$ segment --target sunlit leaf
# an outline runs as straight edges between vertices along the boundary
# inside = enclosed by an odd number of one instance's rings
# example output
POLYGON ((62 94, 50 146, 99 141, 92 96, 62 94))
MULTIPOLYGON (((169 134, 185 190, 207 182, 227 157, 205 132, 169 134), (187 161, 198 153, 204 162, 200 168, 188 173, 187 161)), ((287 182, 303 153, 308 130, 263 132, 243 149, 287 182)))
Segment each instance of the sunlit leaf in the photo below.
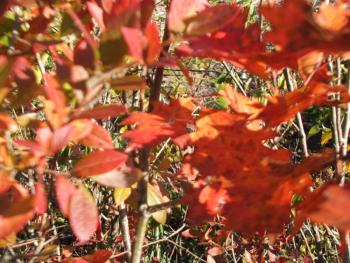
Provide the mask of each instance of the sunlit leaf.
POLYGON ((132 189, 130 188, 115 188, 113 196, 114 196, 114 200, 116 205, 120 205, 124 204, 125 200, 130 196, 132 189))
POLYGON ((73 232, 80 242, 88 242, 95 232, 96 232, 98 223, 98 211, 94 200, 89 191, 85 187, 81 187, 75 191, 71 198, 69 208, 69 216, 70 224, 72 228, 73 232))
POLYGON ((102 151, 97 151, 93 152, 87 156, 79 160, 71 172, 78 177, 91 177, 105 174, 110 172, 116 169, 127 162, 128 157, 126 154, 110 149, 102 151))
MULTIPOLYGON (((147 201, 149 206, 156 205, 163 203, 165 199, 163 197, 161 193, 156 188, 149 184, 148 183, 147 201)), ((154 220, 161 224, 165 224, 167 219, 167 211, 165 210, 162 210, 152 213, 152 216, 154 220)))

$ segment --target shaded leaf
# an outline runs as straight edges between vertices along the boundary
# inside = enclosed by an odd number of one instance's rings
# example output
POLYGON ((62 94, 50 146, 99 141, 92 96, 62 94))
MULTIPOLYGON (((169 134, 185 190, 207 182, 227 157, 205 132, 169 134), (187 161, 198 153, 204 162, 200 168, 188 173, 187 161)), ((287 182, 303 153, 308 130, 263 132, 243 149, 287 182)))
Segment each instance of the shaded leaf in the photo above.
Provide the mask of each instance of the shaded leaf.
POLYGON ((1 238, 0 239, 0 248, 5 248, 12 245, 16 244, 16 234, 17 233, 13 232, 12 233, 5 237, 1 238))
POLYGON ((142 178, 142 173, 139 169, 129 165, 122 165, 122 166, 115 169, 109 172, 96 176, 91 177, 91 179, 97 182, 102 185, 110 187, 116 187, 123 188, 131 186, 142 178))
POLYGON ((95 68, 95 57, 93 49, 91 47, 86 40, 83 39, 79 41, 75 47, 74 52, 74 63, 82 66, 86 68, 93 69, 95 68))
POLYGON ((233 22, 236 17, 241 14, 241 9, 235 5, 225 4, 220 4, 215 6, 209 7, 200 12, 195 16, 186 20, 185 23, 187 24, 186 33, 188 35, 202 35, 215 32, 222 28, 223 28, 233 22))
POLYGON ((225 249, 221 247, 215 246, 213 247, 208 250, 208 254, 213 257, 215 257, 224 253, 225 251, 225 249))
POLYGON ((320 129, 319 125, 315 125, 311 127, 307 135, 307 138, 309 138, 315 135, 320 132, 321 129, 320 129))
POLYGON ((0 238, 4 238, 7 237, 14 232, 18 233, 17 232, 23 229, 26 223, 33 217, 34 213, 34 198, 28 195, 27 191, 21 185, 17 184, 13 184, 6 192, 0 193, 0 238))
POLYGON ((350 217, 348 212, 350 208, 350 187, 348 183, 343 187, 338 186, 334 183, 330 183, 325 185, 319 189, 314 193, 310 194, 306 200, 302 203, 298 209, 299 216, 300 216, 299 220, 302 221, 309 217, 313 221, 321 224, 325 224, 332 225, 343 231, 350 230, 350 217))
POLYGON ((112 80, 111 84, 113 89, 119 91, 126 90, 124 91, 138 90, 142 90, 146 87, 146 83, 145 80, 140 77, 136 75, 129 75, 131 76, 126 76, 120 79, 112 80))
POLYGON ((104 119, 110 117, 115 117, 122 114, 127 113, 127 109, 123 105, 115 104, 110 104, 106 105, 99 105, 89 110, 84 111, 79 113, 75 115, 75 118, 79 118, 94 119, 99 120, 104 119))
POLYGON ((322 131, 321 141, 321 145, 325 145, 326 144, 333 138, 333 134, 331 129, 327 129, 322 131))

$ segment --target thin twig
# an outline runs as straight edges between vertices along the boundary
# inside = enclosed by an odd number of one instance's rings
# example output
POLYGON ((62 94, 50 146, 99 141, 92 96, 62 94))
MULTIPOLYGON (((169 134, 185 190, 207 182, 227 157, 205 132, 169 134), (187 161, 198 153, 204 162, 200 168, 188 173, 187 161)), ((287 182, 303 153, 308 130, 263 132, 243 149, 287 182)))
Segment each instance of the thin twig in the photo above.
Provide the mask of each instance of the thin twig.
POLYGON ((190 255, 198 260, 202 262, 207 262, 207 261, 201 258, 192 252, 188 249, 182 246, 171 240, 168 240, 168 242, 169 242, 183 250, 190 255))
POLYGON ((158 211, 167 209, 176 205, 179 204, 180 199, 176 199, 178 200, 173 200, 168 202, 162 203, 156 205, 150 206, 148 206, 147 210, 149 213, 153 213, 158 211))
MULTIPOLYGON (((305 157, 309 157, 309 155, 307 143, 307 137, 305 132, 303 123, 302 118, 300 112, 298 112, 296 116, 298 125, 299 131, 301 138, 303 152, 305 157)), ((290 73, 288 69, 284 69, 283 72, 287 86, 290 92, 294 90, 294 84, 291 79, 290 73)))
POLYGON ((239 79, 230 67, 227 62, 224 61, 223 64, 227 71, 235 82, 240 91, 246 96, 247 96, 247 95, 239 79))
MULTIPOLYGON (((143 249, 148 247, 154 245, 164 242, 168 241, 170 238, 176 235, 184 229, 186 225, 185 224, 168 236, 164 238, 150 242, 142 246, 143 249)), ((124 251, 124 252, 116 254, 111 256, 110 259, 112 259, 124 256, 125 255, 129 252, 128 251, 124 251)))
POLYGON ((131 250, 131 241, 130 236, 129 223, 126 210, 125 204, 121 204, 119 207, 119 220, 121 227, 122 234, 124 246, 127 253, 127 258, 129 263, 131 260, 131 255, 132 257, 131 250))

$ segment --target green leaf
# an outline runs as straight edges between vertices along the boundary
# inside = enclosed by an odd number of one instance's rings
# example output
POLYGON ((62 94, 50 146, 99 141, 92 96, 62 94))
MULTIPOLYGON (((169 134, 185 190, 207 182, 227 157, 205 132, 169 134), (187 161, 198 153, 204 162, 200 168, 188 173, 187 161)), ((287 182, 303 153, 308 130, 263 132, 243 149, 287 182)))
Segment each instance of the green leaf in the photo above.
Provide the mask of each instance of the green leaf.
POLYGON ((320 127, 317 125, 313 125, 315 126, 312 126, 308 133, 307 138, 308 139, 313 136, 320 132, 320 127))
POLYGON ((218 109, 227 109, 229 105, 229 104, 224 98, 220 97, 219 96, 216 100, 216 105, 218 109))

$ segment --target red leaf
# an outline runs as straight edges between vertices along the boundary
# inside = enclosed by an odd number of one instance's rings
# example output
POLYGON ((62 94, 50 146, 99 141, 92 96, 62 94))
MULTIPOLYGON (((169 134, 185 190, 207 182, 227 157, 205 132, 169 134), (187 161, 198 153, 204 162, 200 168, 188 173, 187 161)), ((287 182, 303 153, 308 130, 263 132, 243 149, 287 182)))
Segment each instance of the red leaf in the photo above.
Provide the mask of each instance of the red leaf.
POLYGON ((54 102, 55 107, 63 109, 66 107, 66 100, 65 96, 63 92, 60 88, 60 86, 57 80, 52 76, 48 74, 45 74, 43 77, 45 81, 44 88, 47 98, 53 102, 54 102))
POLYGON ((91 255, 85 256, 84 258, 90 263, 104 263, 112 256, 112 252, 108 250, 103 250, 101 249, 96 251, 91 255))
POLYGON ((7 172, 3 171, 0 171, 0 183, 1 181, 0 188, 0 195, 7 191, 14 183, 14 181, 7 172))
POLYGON ((128 139, 132 142, 131 147, 139 148, 143 146, 152 147, 157 144, 166 139, 174 135, 174 131, 171 129, 171 125, 167 124, 163 118, 157 115, 148 113, 140 112, 134 112, 122 123, 125 125, 132 124, 136 124, 137 126, 136 130, 127 131, 121 135, 122 137, 128 139))
POLYGON ((48 204, 44 184, 41 182, 37 182, 37 183, 35 186, 35 209, 37 214, 42 215, 46 212, 48 204))
POLYGON ((115 1, 116 0, 101 0, 101 2, 103 9, 106 13, 110 13, 112 10, 113 5, 115 1))
POLYGON ((74 63, 85 67, 90 69, 94 69, 95 67, 95 57, 93 49, 91 47, 85 39, 81 39, 75 47, 74 52, 74 63))
POLYGON ((207 5, 207 1, 205 0, 173 0, 171 3, 169 13, 169 19, 168 26, 170 31, 179 32, 180 32, 184 31, 185 27, 185 25, 184 20, 189 18, 194 15, 199 11, 203 10, 207 5))
POLYGON ((77 142, 82 139, 88 136, 89 136, 93 129, 96 124, 89 120, 85 119, 77 119, 65 125, 54 131, 51 143, 51 149, 52 153, 56 153, 58 151, 62 149, 66 146, 71 142, 77 142))
POLYGON ((143 62, 143 50, 145 46, 145 40, 144 38, 141 30, 137 28, 125 27, 124 26, 121 30, 124 38, 128 46, 130 54, 139 62, 143 62))
POLYGON ((147 53, 146 64, 150 64, 154 63, 158 56, 161 50, 161 46, 159 38, 159 31, 157 25, 151 22, 147 24, 145 31, 145 37, 147 41, 148 46, 147 53))
POLYGON ((155 0, 143 0, 140 5, 141 17, 141 27, 143 28, 150 22, 152 15, 153 12, 155 7, 155 0))
POLYGON ((63 92, 60 88, 58 81, 52 76, 48 74, 43 75, 44 83, 43 87, 48 100, 44 101, 45 109, 45 113, 51 124, 55 129, 62 125, 65 121, 67 114, 66 104, 66 100, 65 96, 63 92))
POLYGON ((208 254, 213 257, 215 257, 224 253, 225 251, 225 249, 221 247, 216 246, 214 247, 213 247, 208 250, 208 254))
POLYGON ((79 113, 74 116, 74 118, 79 118, 94 119, 99 120, 104 119, 110 117, 115 117, 118 115, 120 115, 128 112, 125 106, 116 104, 110 104, 108 105, 99 105, 89 110, 79 113))
POLYGON ((73 83, 78 83, 87 80, 89 76, 89 74, 85 68, 84 67, 84 66, 73 64, 63 59, 59 56, 54 56, 54 60, 56 64, 56 69, 57 75, 61 80, 65 80, 70 82, 73 83))
POLYGON ((111 137, 108 131, 102 127, 95 123, 92 123, 92 128, 90 132, 81 140, 79 141, 83 144, 90 147, 99 148, 109 149, 114 148, 114 145, 111 137))
POLYGON ((103 16, 103 11, 100 6, 98 6, 94 0, 91 0, 86 3, 88 10, 98 25, 102 32, 104 32, 106 28, 105 27, 103 16))
POLYGON ((69 218, 71 227, 75 235, 79 241, 83 243, 89 241, 89 240, 97 230, 98 222, 98 211, 94 200, 89 191, 83 187, 79 187, 72 196, 70 201, 69 212, 69 218))
POLYGON ((0 2, 0 19, 5 12, 6 12, 10 5, 12 1, 13 0, 4 0, 0 2))
POLYGON ((186 30, 186 34, 191 36, 196 35, 204 35, 210 33, 217 32, 218 30, 227 26, 232 26, 233 21, 238 17, 239 20, 243 19, 242 10, 236 5, 224 4, 220 4, 215 6, 209 7, 200 12, 195 16, 191 18, 186 20, 187 27, 186 30))
POLYGON ((69 210, 71 197, 74 195, 77 190, 72 182, 63 176, 58 176, 56 179, 55 185, 56 195, 59 207, 63 215, 67 217, 69 216, 69 210))
POLYGON ((332 225, 343 231, 347 231, 350 230, 350 184, 346 184, 343 188, 333 183, 332 183, 323 186, 314 193, 309 194, 309 197, 300 205, 298 216, 300 216, 299 221, 303 221, 307 218, 309 218, 313 221, 321 224, 325 224, 332 225))
POLYGON ((77 163, 73 169, 71 173, 78 177, 90 177, 95 176, 102 175, 115 169, 126 163, 128 157, 126 154, 110 149, 109 150, 99 151, 94 152, 85 157, 79 161, 77 163))
POLYGON ((85 257, 74 257, 65 259, 63 262, 70 263, 104 263, 108 261, 112 254, 112 252, 107 250, 101 250, 103 249, 95 251, 92 255, 83 256, 85 257))
POLYGON ((154 103, 153 113, 135 112, 131 113, 127 119, 123 121, 124 125, 136 124, 136 129, 125 132, 122 136, 130 140, 131 142, 130 147, 135 147, 137 148, 143 146, 152 147, 164 140, 168 138, 175 138, 187 133, 187 124, 193 123, 192 113, 195 107, 195 105, 188 99, 184 99, 180 100, 172 101, 170 105, 159 103, 154 103))
POLYGON ((18 86, 19 87, 23 89, 24 88, 28 88, 34 85, 35 85, 35 76, 31 65, 29 61, 24 57, 17 57, 13 63, 12 69, 12 73, 14 80, 18 86))

